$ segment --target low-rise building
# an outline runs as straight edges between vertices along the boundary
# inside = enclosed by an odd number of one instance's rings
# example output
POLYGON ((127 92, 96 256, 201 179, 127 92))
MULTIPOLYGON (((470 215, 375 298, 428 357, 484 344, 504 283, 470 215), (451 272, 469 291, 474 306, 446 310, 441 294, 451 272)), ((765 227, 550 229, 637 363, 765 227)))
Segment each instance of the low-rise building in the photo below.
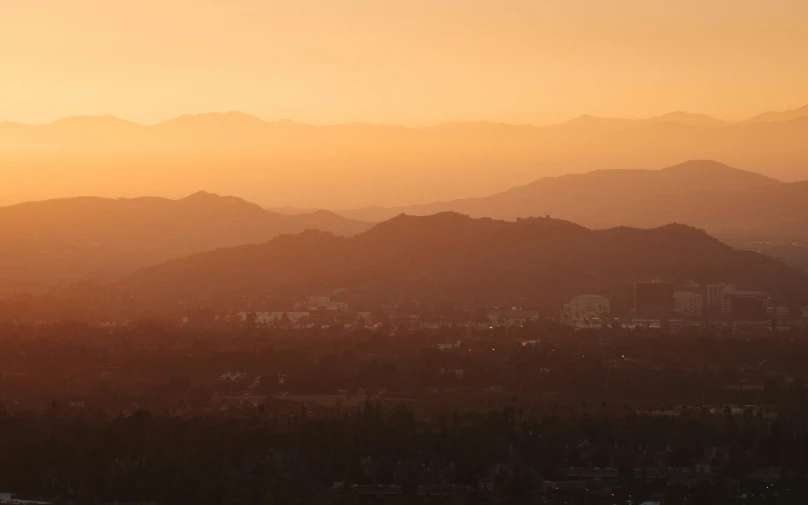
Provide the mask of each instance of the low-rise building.
POLYGON ((722 298, 722 313, 737 321, 758 321, 767 319, 767 310, 769 297, 767 293, 758 291, 739 291, 732 289, 728 289, 724 291, 722 298))
MULTIPOLYGON (((283 316, 283 312, 256 312, 252 313, 253 323, 260 325, 269 325, 273 324, 277 321, 282 320, 283 316)), ((246 321, 248 315, 244 313, 240 313, 240 317, 242 321, 246 321)))
POLYGON ((718 284, 711 284, 707 286, 707 290, 706 307, 709 309, 718 310, 722 310, 723 304, 723 296, 726 291, 734 291, 736 286, 720 283, 718 284))
POLYGON ((592 321, 607 317, 610 313, 610 306, 608 298, 599 295, 591 294, 587 294, 574 297, 569 302, 565 304, 562 313, 562 323, 574 325, 585 324, 592 321))
POLYGON ((774 307, 767 307, 767 314, 772 317, 780 321, 784 320, 789 318, 790 312, 789 307, 780 306, 774 307))
POLYGON ((307 311, 291 311, 286 313, 287 318, 292 322, 297 322, 306 319, 310 317, 311 313, 307 311))
POLYGON ((703 316, 703 295, 699 293, 687 291, 676 291, 673 296, 674 302, 674 311, 683 317, 688 318, 697 318, 703 316))

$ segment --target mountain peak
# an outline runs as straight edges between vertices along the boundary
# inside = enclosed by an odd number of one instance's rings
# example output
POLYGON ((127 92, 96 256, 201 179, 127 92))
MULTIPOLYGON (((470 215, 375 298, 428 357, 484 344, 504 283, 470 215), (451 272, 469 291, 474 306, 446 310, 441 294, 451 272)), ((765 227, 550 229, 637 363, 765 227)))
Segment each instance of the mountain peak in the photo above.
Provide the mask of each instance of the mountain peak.
POLYGON ((317 209, 310 212, 303 213, 304 215, 321 217, 341 217, 336 213, 326 209, 317 209))
POLYGON ((251 208, 257 211, 268 212, 256 204, 247 201, 241 198, 233 196, 225 196, 205 191, 199 191, 179 200, 181 202, 214 208, 218 208, 222 206, 241 206, 245 208, 251 208))
POLYGON ((699 127, 706 127, 721 126, 726 124, 725 122, 702 113, 694 113, 683 111, 674 111, 655 117, 650 118, 646 121, 653 123, 667 122, 678 123, 688 126, 699 127))
POLYGON ((367 232, 368 235, 380 235, 387 236, 414 233, 418 234, 440 232, 459 229, 475 220, 466 215, 455 212, 448 211, 429 215, 411 215, 403 213, 380 223, 367 232))
POLYGON ((428 215, 411 215, 402 213, 382 223, 392 226, 407 226, 416 222, 419 226, 442 225, 454 225, 473 220, 469 216, 453 211, 446 211, 428 215))
POLYGON ((182 199, 185 200, 195 200, 212 199, 221 197, 218 194, 212 193, 202 190, 200 190, 182 199))
POLYGON ((692 160, 689 160, 676 165, 671 166, 661 169, 663 170, 678 171, 689 171, 693 170, 702 171, 722 171, 743 172, 743 171, 729 166, 717 161, 706 159, 696 159, 692 160))
POLYGON ((758 183, 777 183, 781 182, 757 173, 739 169, 714 160, 701 159, 703 160, 691 160, 675 165, 664 168, 660 171, 663 172, 685 174, 689 176, 700 176, 711 175, 725 178, 723 183, 731 184, 742 179, 749 182, 758 183))

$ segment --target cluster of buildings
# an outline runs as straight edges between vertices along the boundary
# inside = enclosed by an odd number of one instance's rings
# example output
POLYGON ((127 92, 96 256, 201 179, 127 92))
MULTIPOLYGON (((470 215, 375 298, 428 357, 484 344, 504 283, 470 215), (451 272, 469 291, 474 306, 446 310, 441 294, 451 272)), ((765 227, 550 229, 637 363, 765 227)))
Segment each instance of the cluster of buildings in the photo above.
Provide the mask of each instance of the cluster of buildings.
POLYGON ((600 324, 600 321, 608 318, 610 314, 610 308, 609 299, 603 296, 591 294, 588 294, 575 297, 565 304, 562 311, 561 318, 562 322, 573 326, 584 327, 594 326, 600 324))
MULTIPOLYGON (((768 292, 741 290, 730 284, 690 285, 678 286, 671 282, 650 281, 636 283, 634 287, 634 310, 631 319, 634 324, 653 324, 663 321, 682 321, 721 320, 738 324, 775 321, 786 323, 791 319, 808 318, 808 308, 803 310, 804 314, 792 314, 788 307, 773 306, 768 292)), ((347 304, 326 296, 309 296, 304 300, 294 303, 289 311, 243 312, 236 313, 237 321, 264 326, 311 327, 316 325, 363 326, 373 326, 374 322, 371 312, 352 312, 347 304)), ((425 320, 417 314, 411 314, 399 323, 410 329, 437 329, 447 326, 487 327, 520 325, 541 318, 540 311, 511 306, 490 308, 483 319, 463 321, 451 320, 425 320)), ((609 298, 598 294, 583 294, 573 298, 563 306, 560 316, 561 323, 581 328, 596 328, 606 321, 613 320, 612 309, 609 298)))
POLYGON ((358 323, 367 324, 371 322, 372 316, 370 312, 352 312, 348 304, 334 300, 328 296, 307 296, 305 300, 292 303, 292 310, 282 311, 258 311, 254 312, 242 311, 235 314, 237 321, 263 326, 311 327, 319 325, 344 325, 351 326, 358 323))
POLYGON ((340 312, 349 312, 349 307, 347 303, 339 302, 328 296, 307 296, 305 300, 296 302, 293 305, 293 310, 297 311, 312 312, 317 311, 340 312))
POLYGON ((262 326, 269 326, 279 324, 284 322, 295 323, 309 319, 311 314, 309 311, 277 311, 249 312, 244 311, 237 313, 238 319, 243 323, 253 323, 262 326))
POLYGON ((635 288, 635 320, 699 319, 703 317, 719 318, 734 321, 766 321, 779 315, 788 317, 788 308, 770 306, 770 297, 767 292, 738 290, 735 286, 726 284, 711 284, 703 288, 697 285, 688 286, 677 291, 673 283, 653 281, 636 283, 635 288))
MULTIPOLYGON (((229 321, 266 327, 308 328, 320 325, 327 326, 343 326, 347 328, 365 327, 370 328, 380 327, 383 321, 387 321, 395 326, 413 330, 434 330, 450 327, 476 328, 481 329, 519 325, 540 319, 540 311, 533 309, 527 309, 519 306, 497 307, 486 309, 482 316, 462 317, 461 313, 433 318, 420 313, 390 313, 379 318, 369 311, 353 311, 347 303, 337 301, 327 296, 309 296, 304 300, 292 304, 292 310, 280 311, 240 311, 229 317, 229 321)), ((184 317, 183 324, 189 322, 184 317)))
MULTIPOLYGON (((721 320, 738 324, 776 321, 786 325, 797 320, 808 319, 808 308, 802 309, 801 314, 795 314, 787 307, 773 305, 768 293, 761 291, 740 290, 733 285, 720 283, 705 286, 695 285, 677 286, 671 282, 650 281, 636 283, 634 291, 634 307, 632 320, 637 323, 651 323, 663 321, 678 321, 721 320)), ((578 327, 599 327, 602 322, 612 318, 609 298, 596 294, 585 294, 573 298, 563 306, 560 319, 563 323, 578 327)))
MULTIPOLYGON (((734 328, 751 328, 756 325, 771 326, 773 321, 782 329, 808 326, 808 306, 795 312, 788 307, 774 305, 768 293, 761 291, 742 290, 731 284, 718 283, 704 286, 694 284, 678 285, 671 282, 649 281, 634 284, 633 308, 629 298, 623 297, 614 306, 608 297, 598 294, 584 294, 576 296, 563 305, 559 319, 564 324, 578 328, 599 328, 605 323, 613 324, 617 319, 626 327, 644 326, 657 328, 665 320, 681 326, 697 326, 708 320, 711 325, 730 325, 734 328)), ((287 310, 263 311, 243 311, 225 316, 216 316, 211 324, 252 324, 257 326, 299 329, 318 327, 381 328, 388 324, 411 331, 462 327, 470 329, 492 329, 498 327, 518 326, 547 317, 547 313, 537 309, 518 306, 474 307, 465 306, 458 310, 438 311, 401 310, 397 307, 382 307, 382 314, 352 310, 348 304, 327 296, 317 295, 292 303, 287 310)), ((97 325, 111 328, 128 322, 99 321, 97 325)), ((180 324, 189 324, 189 318, 185 317, 180 324)))
POLYGON ((528 321, 539 319, 539 312, 536 310, 528 310, 515 306, 508 308, 498 308, 490 309, 487 314, 487 317, 490 323, 495 324, 503 324, 507 325, 522 324, 528 321))

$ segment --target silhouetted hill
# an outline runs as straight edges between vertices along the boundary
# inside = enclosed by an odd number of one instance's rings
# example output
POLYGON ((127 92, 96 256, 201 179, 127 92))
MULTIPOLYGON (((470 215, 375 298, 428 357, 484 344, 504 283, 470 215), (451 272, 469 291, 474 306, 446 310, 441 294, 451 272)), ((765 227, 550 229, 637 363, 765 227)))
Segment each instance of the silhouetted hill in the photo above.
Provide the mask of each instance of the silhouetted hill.
MULTIPOLYGON (((622 225, 652 227, 675 221, 702 227, 702 220, 690 221, 689 208, 682 208, 682 216, 676 213, 682 206, 676 201, 696 195, 716 195, 757 188, 762 192, 785 185, 773 179, 754 173, 736 169, 714 161, 698 160, 687 162, 660 170, 600 170, 588 173, 543 178, 529 184, 481 198, 464 199, 391 209, 373 208, 346 211, 345 215, 366 220, 377 221, 402 212, 423 215, 446 211, 456 211, 476 217, 488 217, 510 220, 518 218, 551 215, 593 227, 606 227, 622 225)), ((722 205, 722 198, 715 196, 707 200, 722 205)))
POLYGON ((398 208, 372 207, 342 212, 347 216, 370 221, 379 221, 402 212, 417 215, 426 215, 438 212, 455 211, 475 217, 489 217, 512 220, 522 217, 549 215, 573 221, 592 228, 604 228, 616 226, 655 227, 674 222, 695 226, 736 247, 753 250, 786 260, 790 265, 806 268, 808 261, 808 182, 783 183, 757 174, 732 168, 712 161, 691 161, 661 170, 602 170, 588 173, 541 179, 529 184, 481 198, 465 199, 398 208))
POLYGON ((577 131, 590 132, 595 131, 604 132, 646 128, 650 126, 667 125, 677 125, 698 128, 713 128, 730 125, 729 123, 701 114, 678 111, 658 116, 641 119, 612 118, 583 115, 563 123, 548 128, 560 131, 577 131))
POLYGON ((0 194, 0 202, 13 203, 91 193, 132 196, 153 193, 155 180, 166 194, 188 193, 201 185, 221 193, 240 194, 264 206, 287 205, 304 208, 354 208, 371 205, 398 206, 482 195, 504 190, 539 178, 609 168, 639 169, 672 165, 686 159, 714 159, 788 181, 805 179, 808 160, 808 109, 804 108, 737 123, 726 122, 697 113, 675 112, 650 118, 628 119, 585 116, 559 124, 545 126, 504 124, 489 122, 455 122, 420 128, 367 124, 309 125, 286 120, 273 122, 237 112, 187 115, 154 125, 140 125, 108 116, 69 118, 47 125, 32 126, 0 124, 0 153, 5 171, 11 174, 0 194), (44 178, 53 184, 41 185, 44 178))
POLYGON ((647 119, 646 122, 652 123, 679 123, 684 125, 700 127, 716 127, 727 126, 728 123, 704 114, 696 113, 691 113, 680 111, 676 111, 659 116, 647 119))
POLYGON ((0 208, 0 291, 38 291, 58 284, 73 283, 81 279, 113 279, 142 267, 169 259, 222 247, 265 242, 281 233, 294 233, 309 229, 320 229, 348 235, 365 230, 369 225, 324 211, 295 215, 283 215, 267 211, 256 205, 238 198, 200 192, 179 200, 159 198, 111 199, 89 197, 33 202, 0 208))
POLYGON ((750 252, 735 250, 699 230, 679 224, 652 229, 617 228, 594 231, 569 222, 547 218, 533 218, 510 222, 487 219, 474 219, 451 212, 422 217, 402 215, 380 224, 366 232, 349 238, 314 231, 280 236, 265 244, 222 249, 160 264, 140 271, 113 287, 141 310, 170 311, 201 305, 222 309, 238 309, 249 299, 283 300, 340 290, 342 300, 368 305, 404 299, 469 301, 479 304, 525 303, 551 306, 579 293, 598 292, 630 296, 634 281, 658 279, 707 283, 722 281, 752 288, 770 290, 777 298, 808 296, 808 277, 776 260, 750 252))
POLYGON ((795 109, 786 111, 776 112, 772 111, 760 114, 749 119, 746 121, 751 123, 758 122, 777 122, 788 121, 796 119, 808 117, 808 105, 795 109))

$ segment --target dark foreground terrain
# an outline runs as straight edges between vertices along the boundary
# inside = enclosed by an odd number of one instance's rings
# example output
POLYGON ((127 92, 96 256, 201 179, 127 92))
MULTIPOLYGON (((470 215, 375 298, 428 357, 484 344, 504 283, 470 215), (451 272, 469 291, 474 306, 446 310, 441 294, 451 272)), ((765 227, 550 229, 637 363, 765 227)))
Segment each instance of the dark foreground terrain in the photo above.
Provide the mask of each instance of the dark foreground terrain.
POLYGON ((323 329, 289 330, 234 326, 228 329, 178 328, 140 321, 125 329, 103 329, 74 322, 32 326, 4 322, 0 332, 0 489, 59 503, 265 504, 270 503, 367 503, 390 500, 408 503, 721 503, 802 503, 808 496, 805 479, 808 468, 808 394, 803 383, 808 340, 803 330, 742 336, 707 328, 677 331, 610 328, 577 332, 546 321, 490 329, 444 328, 432 331, 323 329))

